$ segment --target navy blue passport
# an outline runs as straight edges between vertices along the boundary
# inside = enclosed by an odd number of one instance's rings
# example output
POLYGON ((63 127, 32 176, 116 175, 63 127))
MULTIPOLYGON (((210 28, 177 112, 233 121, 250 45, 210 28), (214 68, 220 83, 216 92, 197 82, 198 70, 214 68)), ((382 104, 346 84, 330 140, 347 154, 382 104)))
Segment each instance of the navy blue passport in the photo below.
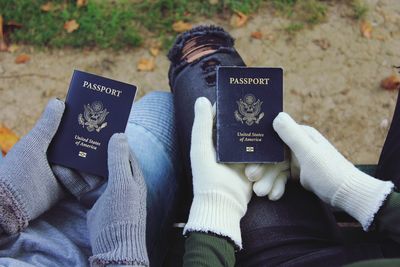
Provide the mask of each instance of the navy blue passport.
POLYGON ((49 147, 47 154, 49 162, 68 167, 80 171, 104 177, 108 177, 107 156, 108 141, 114 133, 121 132, 125 132, 125 130, 135 95, 137 90, 136 86, 81 71, 75 70, 72 77, 65 103, 65 110, 59 128, 49 147))
POLYGON ((217 74, 217 120, 216 124, 217 132, 217 161, 227 163, 256 163, 279 162, 284 161, 284 144, 272 127, 272 122, 279 112, 283 111, 283 68, 252 67, 225 67, 218 67, 217 74))

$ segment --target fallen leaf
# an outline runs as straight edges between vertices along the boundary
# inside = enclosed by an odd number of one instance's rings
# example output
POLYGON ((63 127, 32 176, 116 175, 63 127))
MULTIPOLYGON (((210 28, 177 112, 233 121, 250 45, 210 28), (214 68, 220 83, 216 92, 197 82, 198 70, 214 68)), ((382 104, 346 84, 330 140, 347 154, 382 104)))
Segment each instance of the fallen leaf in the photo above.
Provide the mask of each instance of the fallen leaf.
POLYGON ((78 8, 81 7, 86 6, 88 2, 88 0, 77 0, 76 3, 76 4, 78 8))
POLYGON ((252 38, 257 39, 261 39, 262 37, 262 33, 259 31, 255 31, 257 32, 252 32, 251 35, 252 38))
POLYGON ((26 54, 21 54, 17 56, 15 60, 15 63, 18 64, 23 64, 29 61, 30 60, 30 56, 26 54))
POLYGON ((372 35, 372 26, 370 22, 366 21, 362 21, 360 24, 360 30, 363 37, 370 39, 372 35))
POLYGON ((0 51, 7 51, 8 48, 6 42, 5 44, 3 29, 3 18, 1 14, 0 17, 0 51))
POLYGON ((192 24, 185 22, 181 20, 179 21, 178 21, 174 23, 173 23, 172 27, 175 32, 183 32, 191 29, 193 26, 192 24))
POLYGON ((235 11, 235 12, 232 16, 230 21, 230 25, 234 27, 241 27, 246 24, 247 20, 248 20, 248 16, 243 13, 239 11, 235 11))
POLYGON ((159 54, 160 49, 157 47, 151 47, 149 50, 151 55, 155 57, 159 54))
POLYGON ((68 33, 71 33, 79 28, 79 24, 77 23, 75 19, 74 20, 70 20, 66 22, 65 21, 64 28, 68 33))
POLYGON ((330 42, 326 39, 315 39, 317 40, 313 40, 313 43, 320 47, 321 49, 325 50, 329 48, 330 46, 330 42))
POLYGON ((9 52, 13 53, 16 52, 19 48, 20 47, 16 44, 11 44, 10 46, 9 44, 8 51, 9 52))
POLYGON ((19 138, 15 133, 6 127, 4 125, 0 124, 0 149, 4 156, 9 151, 16 142, 18 142, 19 138))
POLYGON ((51 11, 53 8, 53 3, 49 2, 46 2, 48 3, 42 5, 41 8, 42 11, 47 12, 51 11))
POLYGON ((397 75, 393 74, 389 76, 381 81, 381 86, 383 89, 390 90, 394 90, 399 89, 400 83, 400 77, 397 75))
POLYGON ((154 59, 149 59, 143 58, 139 60, 137 66, 137 70, 142 71, 153 71, 155 67, 155 64, 154 59))

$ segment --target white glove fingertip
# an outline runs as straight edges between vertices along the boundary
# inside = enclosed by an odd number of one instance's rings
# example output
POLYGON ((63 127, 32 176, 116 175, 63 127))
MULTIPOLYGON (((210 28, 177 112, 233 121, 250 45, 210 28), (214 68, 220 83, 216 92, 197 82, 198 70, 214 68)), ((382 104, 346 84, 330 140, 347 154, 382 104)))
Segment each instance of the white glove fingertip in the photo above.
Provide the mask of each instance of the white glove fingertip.
POLYGON ((268 196, 268 197, 271 201, 275 201, 280 199, 283 195, 285 191, 285 186, 287 181, 288 175, 289 174, 282 173, 276 180, 272 189, 268 196))
POLYGON ((288 114, 284 112, 280 112, 273 122, 273 127, 280 137, 290 148, 292 150, 296 153, 301 153, 309 150, 314 143, 301 126, 294 121, 288 114))
POLYGON ((245 174, 249 181, 253 182, 257 181, 262 177, 263 173, 263 169, 261 164, 250 164, 245 167, 245 174))
POLYGON ((261 187, 261 186, 257 184, 259 183, 254 183, 253 186, 253 190, 255 194, 259 197, 266 197, 264 196, 268 195, 270 189, 261 187))

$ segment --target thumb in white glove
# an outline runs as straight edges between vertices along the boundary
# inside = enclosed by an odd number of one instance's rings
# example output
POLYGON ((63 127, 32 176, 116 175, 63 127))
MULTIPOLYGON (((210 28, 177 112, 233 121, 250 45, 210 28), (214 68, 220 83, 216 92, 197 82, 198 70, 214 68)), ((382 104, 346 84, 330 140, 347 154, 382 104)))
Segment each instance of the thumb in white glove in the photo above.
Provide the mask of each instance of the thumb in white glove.
POLYGON ((392 192, 394 186, 392 182, 382 181, 374 178, 360 171, 351 163, 346 159, 315 129, 311 127, 298 125, 288 114, 281 112, 275 119, 273 123, 273 127, 285 143, 289 146, 299 163, 300 171, 300 181, 303 186, 317 195, 325 202, 335 207, 341 208, 360 222, 366 231, 371 224, 375 215, 388 195, 392 192))
POLYGON ((253 190, 256 195, 260 197, 268 196, 269 199, 274 201, 281 198, 285 191, 285 187, 287 180, 289 176, 289 161, 285 161, 280 163, 274 164, 248 164, 245 169, 245 173, 248 179, 252 182, 254 182, 253 186, 253 190))
POLYGON ((191 208, 188 221, 184 229, 184 234, 194 231, 205 232, 210 232, 230 238, 239 248, 242 248, 242 243, 240 227, 240 221, 246 212, 248 202, 250 201, 252 193, 251 184, 244 175, 244 165, 231 165, 220 164, 216 162, 216 153, 214 147, 212 138, 213 118, 213 109, 209 100, 205 97, 201 97, 196 100, 195 107, 195 117, 192 130, 192 137, 190 154, 193 179, 193 189, 194 197, 191 208))

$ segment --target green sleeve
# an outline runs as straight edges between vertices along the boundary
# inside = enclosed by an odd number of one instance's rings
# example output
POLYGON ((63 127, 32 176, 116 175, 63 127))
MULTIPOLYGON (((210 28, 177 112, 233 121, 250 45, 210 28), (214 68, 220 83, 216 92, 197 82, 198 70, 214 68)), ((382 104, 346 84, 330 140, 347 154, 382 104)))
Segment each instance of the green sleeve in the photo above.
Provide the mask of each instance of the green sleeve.
POLYGON ((398 243, 400 243, 400 193, 396 192, 392 192, 389 196, 387 200, 378 213, 376 219, 376 224, 377 230, 386 236, 392 239, 398 243))
POLYGON ((218 267, 222 266, 227 267, 233 267, 235 264, 235 253, 234 246, 227 240, 221 237, 216 236, 203 233, 191 232, 185 242, 185 252, 183 260, 183 266, 186 267, 190 266, 213 267, 218 267))

